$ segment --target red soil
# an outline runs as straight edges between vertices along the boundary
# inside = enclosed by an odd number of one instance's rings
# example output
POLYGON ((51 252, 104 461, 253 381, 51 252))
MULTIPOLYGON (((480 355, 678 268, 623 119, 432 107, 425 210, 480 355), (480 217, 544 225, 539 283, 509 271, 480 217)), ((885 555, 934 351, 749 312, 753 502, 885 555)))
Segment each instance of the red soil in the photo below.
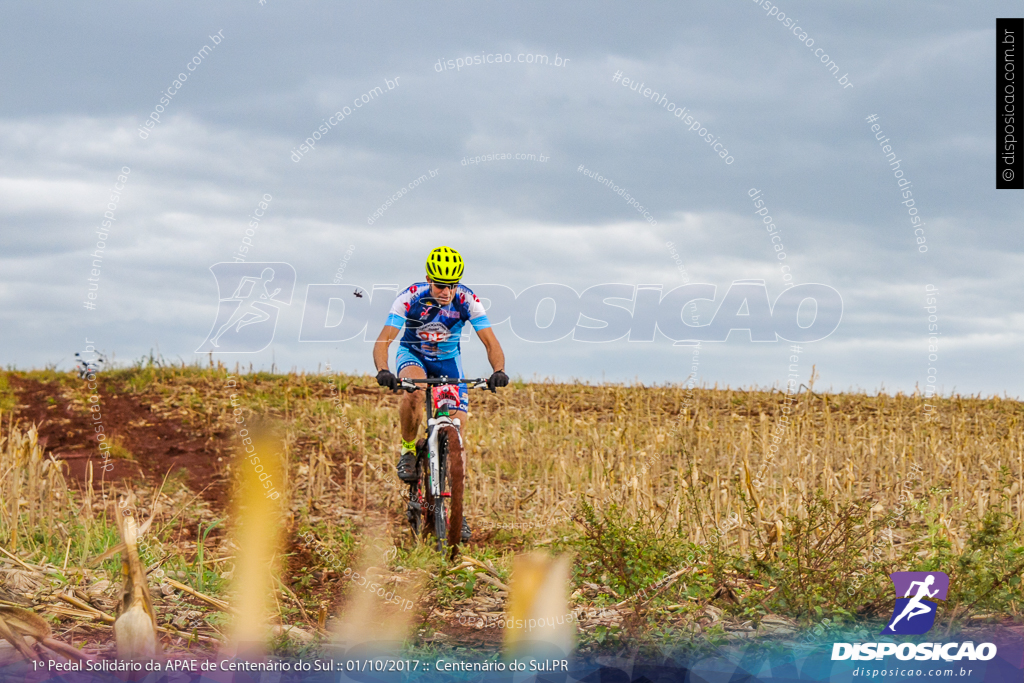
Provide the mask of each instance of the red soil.
POLYGON ((66 464, 65 475, 81 484, 87 481, 91 462, 93 485, 98 488, 101 482, 118 482, 140 478, 160 482, 170 470, 185 470, 189 487, 218 510, 227 506, 227 481, 222 472, 232 445, 229 438, 216 435, 193 436, 183 424, 160 417, 135 396, 117 392, 110 382, 100 381, 98 390, 104 431, 108 439, 115 438, 132 454, 134 460, 110 458, 105 461, 114 467, 104 472, 104 458, 97 445, 91 414, 76 408, 62 397, 59 385, 22 377, 12 373, 9 378, 19 400, 19 420, 38 425, 40 442, 46 450, 66 464))

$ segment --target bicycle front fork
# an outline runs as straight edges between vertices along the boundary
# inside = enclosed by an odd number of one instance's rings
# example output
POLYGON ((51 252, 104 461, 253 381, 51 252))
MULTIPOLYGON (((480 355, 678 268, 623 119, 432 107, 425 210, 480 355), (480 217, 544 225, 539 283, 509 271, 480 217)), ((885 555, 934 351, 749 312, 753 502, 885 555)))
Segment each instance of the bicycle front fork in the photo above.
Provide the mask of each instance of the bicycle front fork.
MULTIPOLYGON (((439 429, 440 425, 445 424, 451 424, 455 426, 458 433, 461 421, 457 418, 453 419, 444 419, 430 418, 428 421, 429 432, 427 441, 429 457, 430 475, 430 486, 432 495, 435 499, 439 498, 442 494, 440 482, 440 461, 438 441, 439 429)), ((459 438, 461 443, 461 432, 459 438)))

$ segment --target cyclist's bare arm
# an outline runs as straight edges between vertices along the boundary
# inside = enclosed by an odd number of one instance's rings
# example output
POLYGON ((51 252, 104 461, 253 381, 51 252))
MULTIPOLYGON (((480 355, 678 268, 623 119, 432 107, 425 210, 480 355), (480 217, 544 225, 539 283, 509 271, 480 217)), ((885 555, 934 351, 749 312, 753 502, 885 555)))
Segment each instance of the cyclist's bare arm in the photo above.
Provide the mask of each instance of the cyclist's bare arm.
POLYGON ((486 349, 489 363, 494 371, 505 370, 505 359, 503 351, 492 329, 486 328, 481 330, 477 330, 477 334, 486 349))
POLYGON ((398 336, 400 332, 399 328, 385 324, 374 345, 373 356, 375 367, 378 370, 388 369, 388 350, 390 345, 398 336))

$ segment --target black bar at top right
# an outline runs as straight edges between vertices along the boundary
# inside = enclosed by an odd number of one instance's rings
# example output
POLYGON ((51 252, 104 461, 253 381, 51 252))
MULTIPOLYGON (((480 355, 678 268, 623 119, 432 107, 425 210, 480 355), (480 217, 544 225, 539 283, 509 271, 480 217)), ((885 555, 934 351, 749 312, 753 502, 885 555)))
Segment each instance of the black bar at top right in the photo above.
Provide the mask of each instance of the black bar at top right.
POLYGON ((1018 56, 1017 47, 1024 47, 1024 18, 996 18, 996 189, 1024 189, 1024 150, 1016 136, 1021 132, 1018 124, 1021 120, 1015 105, 1016 74, 1024 51, 1018 56))

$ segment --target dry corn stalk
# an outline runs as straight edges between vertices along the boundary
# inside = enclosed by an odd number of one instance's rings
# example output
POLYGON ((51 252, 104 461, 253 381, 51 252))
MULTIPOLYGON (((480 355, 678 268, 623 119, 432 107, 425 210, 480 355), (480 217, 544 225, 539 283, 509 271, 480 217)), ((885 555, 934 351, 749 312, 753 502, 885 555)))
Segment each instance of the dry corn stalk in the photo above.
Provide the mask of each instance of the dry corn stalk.
POLYGON ((122 566, 124 581, 120 613, 114 624, 114 632, 119 657, 126 659, 154 658, 161 654, 161 647, 157 636, 156 617, 150 600, 149 589, 145 569, 139 556, 137 547, 138 531, 135 519, 127 505, 127 500, 124 505, 115 507, 114 515, 125 549, 122 555, 122 566))
POLYGON ((0 428, 0 535, 9 549, 16 552, 25 534, 41 530, 47 537, 55 527, 54 518, 66 510, 69 498, 66 483, 62 475, 60 465, 51 457, 44 457, 44 447, 39 443, 37 427, 33 425, 26 429, 14 423, 5 432, 0 428))
POLYGON ((85 659, 91 659, 72 646, 52 638, 52 634, 49 626, 46 621, 34 613, 20 608, 5 606, 0 606, 0 637, 9 642, 25 658, 31 660, 38 660, 38 655, 27 641, 33 639, 38 643, 54 652, 70 658, 85 659))

